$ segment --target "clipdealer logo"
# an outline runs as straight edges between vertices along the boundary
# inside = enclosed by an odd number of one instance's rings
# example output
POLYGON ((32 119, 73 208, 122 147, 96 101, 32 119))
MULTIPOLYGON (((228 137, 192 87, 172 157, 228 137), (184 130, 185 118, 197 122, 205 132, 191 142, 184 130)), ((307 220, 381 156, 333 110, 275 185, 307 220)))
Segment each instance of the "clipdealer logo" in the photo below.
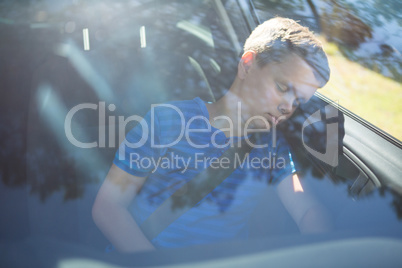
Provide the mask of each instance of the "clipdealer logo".
MULTIPOLYGON (((116 148, 115 138, 118 134, 119 143, 126 146, 119 146, 120 156, 124 159, 125 147, 132 148, 139 148, 149 141, 151 148, 157 149, 170 147, 178 143, 184 137, 191 147, 196 148, 206 148, 212 146, 218 148, 222 148, 228 146, 235 146, 235 142, 232 136, 246 136, 252 132, 268 132, 273 131, 272 139, 274 147, 276 144, 275 126, 271 129, 270 124, 267 119, 261 116, 253 116, 246 121, 244 129, 237 127, 237 133, 234 133, 234 124, 229 117, 223 116, 214 117, 213 120, 227 120, 231 127, 227 129, 231 134, 229 140, 224 144, 219 144, 216 140, 217 135, 220 130, 213 130, 207 118, 201 115, 193 117, 186 121, 183 112, 177 107, 171 104, 155 104, 151 105, 150 116, 150 120, 146 121, 140 116, 136 115, 132 115, 126 118, 123 116, 117 116, 118 123, 116 124, 116 115, 105 116, 107 111, 112 112, 117 108, 114 104, 110 104, 106 107, 105 102, 99 102, 99 104, 85 103, 77 105, 68 112, 65 119, 64 126, 66 136, 70 143, 77 147, 86 149, 98 147, 102 148, 106 147, 106 134, 108 131, 108 148, 116 148), (164 111, 171 110, 170 112, 175 113, 179 116, 181 128, 177 138, 167 144, 159 144, 155 143, 155 107, 163 107, 164 111), (98 133, 98 140, 90 142, 83 142, 74 136, 72 129, 74 124, 73 119, 76 114, 87 109, 98 111, 99 124, 98 133), (134 143, 130 142, 125 139, 127 125, 134 121, 141 125, 141 138, 134 143), (196 132, 211 132, 212 136, 210 143, 198 144, 189 136, 196 132), (265 124, 265 128, 261 129, 252 129, 250 126, 254 120, 260 120, 265 124), (205 121, 207 128, 202 129, 198 128, 192 128, 192 123, 197 120, 205 121), (106 131, 106 125, 108 125, 108 129, 106 131), (115 128, 118 124, 118 129, 115 128)), ((246 142, 254 148, 261 148, 268 147, 268 143, 264 144, 252 144, 250 140, 246 137, 246 142)), ((241 123, 241 103, 238 103, 238 122, 241 123)), ((240 139, 237 144, 240 146, 240 139)))
POLYGON ((318 110, 308 117, 304 122, 302 128, 302 139, 303 145, 308 152, 315 157, 325 163, 335 168, 338 164, 339 140, 339 120, 333 120, 339 118, 339 110, 333 106, 338 104, 334 103, 330 103, 324 107, 325 114, 323 117, 320 110, 318 110), (306 140, 305 129, 309 126, 320 122, 325 123, 326 131, 325 152, 323 153, 316 150, 307 145, 306 140))
MULTIPOLYGON (((89 103, 85 103, 79 104, 72 108, 66 115, 64 125, 65 134, 70 143, 77 147, 85 149, 98 147, 99 148, 106 148, 106 134, 108 131, 108 148, 116 148, 116 133, 118 136, 118 144, 125 145, 119 147, 119 159, 123 161, 126 157, 126 147, 131 148, 138 148, 150 141, 151 148, 165 148, 176 145, 184 136, 191 147, 198 148, 205 148, 209 146, 214 146, 217 148, 222 148, 228 145, 235 146, 233 137, 229 138, 228 142, 224 145, 216 143, 215 137, 217 133, 212 133, 211 144, 197 144, 192 141, 190 137, 190 133, 195 132, 213 132, 207 118, 200 116, 196 116, 185 122, 185 116, 179 108, 171 104, 155 104, 151 105, 150 118, 150 127, 140 115, 132 115, 126 118, 123 116, 117 116, 117 125, 115 115, 106 116, 106 112, 114 112, 116 108, 115 104, 110 104, 106 107, 106 102, 99 102, 99 104, 89 103), (176 139, 168 144, 156 144, 154 139, 155 119, 155 107, 162 107, 165 109, 172 109, 180 117, 181 125, 180 133, 176 139), (98 140, 90 142, 82 142, 73 135, 73 118, 79 111, 88 110, 98 110, 99 125, 98 128, 98 140), (125 139, 127 125, 134 121, 141 125, 142 131, 141 137, 136 143, 131 143, 125 139), (202 120, 206 121, 209 128, 205 129, 192 129, 191 124, 196 120, 202 120), (116 130, 116 125, 119 126, 116 130)), ((338 135, 339 122, 331 119, 336 119, 339 115, 338 109, 332 103, 324 106, 325 115, 321 115, 321 110, 317 110, 312 114, 303 122, 301 131, 302 143, 306 150, 312 155, 323 162, 328 164, 334 167, 338 165, 339 133, 338 135), (326 129, 325 152, 323 153, 309 146, 306 141, 309 139, 306 129, 309 126, 320 122, 325 125, 326 129)), ((248 119, 242 132, 238 133, 233 133, 233 129, 229 129, 232 136, 246 136, 250 133, 248 128, 253 120, 261 120, 265 123, 266 128, 257 130, 253 129, 254 132, 268 132, 272 131, 272 146, 276 147, 276 125, 271 126, 267 119, 261 116, 255 116, 248 119)), ((268 146, 268 144, 252 144, 246 137, 246 142, 255 148, 263 148, 268 146)), ((233 124, 228 117, 220 116, 214 119, 226 120, 230 121, 229 125, 233 127, 233 124)), ((241 117, 241 103, 238 103, 238 116, 241 117)))

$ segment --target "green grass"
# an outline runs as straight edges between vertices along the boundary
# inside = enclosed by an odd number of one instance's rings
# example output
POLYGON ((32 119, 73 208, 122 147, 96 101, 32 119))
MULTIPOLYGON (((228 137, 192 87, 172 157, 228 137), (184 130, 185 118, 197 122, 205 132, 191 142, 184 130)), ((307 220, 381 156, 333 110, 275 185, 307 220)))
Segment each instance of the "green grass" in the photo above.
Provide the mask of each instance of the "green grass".
POLYGON ((402 141, 402 84, 368 69, 354 62, 350 61, 341 54, 335 44, 323 41, 324 49, 327 53, 331 70, 331 77, 327 85, 318 91, 338 103, 342 106, 398 139, 402 141))

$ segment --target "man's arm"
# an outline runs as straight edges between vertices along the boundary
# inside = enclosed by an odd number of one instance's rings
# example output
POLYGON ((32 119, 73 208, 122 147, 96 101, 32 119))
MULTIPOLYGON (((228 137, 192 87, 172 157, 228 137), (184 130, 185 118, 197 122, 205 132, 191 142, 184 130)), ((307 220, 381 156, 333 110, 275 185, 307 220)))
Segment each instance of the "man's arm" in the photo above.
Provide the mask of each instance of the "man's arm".
POLYGON ((297 174, 291 174, 278 185, 277 192, 282 202, 289 213, 297 224, 302 233, 319 233, 328 231, 332 229, 332 224, 331 217, 326 208, 317 201, 311 193, 309 193, 308 189, 304 189, 297 174))
POLYGON ((143 250, 152 250, 154 248, 150 241, 145 237, 138 225, 132 217, 127 208, 143 185, 146 178, 130 175, 113 164, 107 176, 98 193, 92 209, 92 215, 95 223, 102 232, 117 249, 122 252, 133 252, 143 250))

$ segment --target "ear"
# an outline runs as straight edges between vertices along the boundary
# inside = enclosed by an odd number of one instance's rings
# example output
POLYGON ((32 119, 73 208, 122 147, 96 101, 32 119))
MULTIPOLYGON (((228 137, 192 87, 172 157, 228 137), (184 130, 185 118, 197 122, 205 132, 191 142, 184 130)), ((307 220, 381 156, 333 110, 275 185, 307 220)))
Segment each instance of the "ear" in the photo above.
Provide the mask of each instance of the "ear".
POLYGON ((240 61, 238 65, 238 75, 240 79, 244 79, 246 75, 249 71, 251 67, 254 62, 256 54, 255 52, 250 50, 251 51, 246 51, 242 56, 240 61))

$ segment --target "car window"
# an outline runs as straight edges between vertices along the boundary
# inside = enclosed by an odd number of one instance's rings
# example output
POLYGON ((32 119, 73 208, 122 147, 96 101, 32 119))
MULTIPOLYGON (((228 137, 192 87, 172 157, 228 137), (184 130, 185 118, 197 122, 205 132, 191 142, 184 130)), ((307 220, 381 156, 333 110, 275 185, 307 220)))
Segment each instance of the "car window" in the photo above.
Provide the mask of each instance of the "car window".
POLYGON ((309 27, 322 37, 322 41, 330 62, 331 72, 331 78, 328 84, 318 91, 352 112, 376 126, 383 131, 400 140, 402 132, 400 128, 401 112, 399 103, 402 97, 401 76, 401 45, 399 32, 400 26, 400 14, 394 10, 398 1, 381 2, 375 1, 289 1, 282 2, 272 1, 256 1, 254 3, 257 13, 262 21, 277 15, 291 17, 298 20, 304 25, 309 27))
MULTIPOLYGON (((399 141, 391 142, 354 119, 343 106, 399 139, 399 119, 401 114, 396 101, 401 97, 397 45, 398 35, 383 44, 379 62, 397 59, 389 65, 370 66, 374 63, 355 60, 357 50, 344 50, 333 29, 326 35, 322 34, 326 25, 317 23, 317 19, 330 11, 324 1, 292 1, 172 0, 78 1, 3 1, 0 5, 0 81, 0 126, 2 137, 0 155, 0 211, 3 215, 0 224, 0 264, 9 267, 51 267, 119 265, 125 267, 188 264, 204 261, 218 262, 223 259, 234 261, 243 256, 268 255, 296 248, 307 250, 311 245, 324 245, 348 240, 364 244, 360 239, 379 237, 385 241, 401 241, 402 208, 402 187, 399 181, 401 148, 399 141), (332 71, 330 83, 308 102, 301 105, 290 119, 274 128, 271 140, 274 154, 264 155, 266 170, 238 175, 235 181, 226 182, 226 188, 208 196, 206 201, 218 205, 214 215, 196 203, 205 217, 188 228, 209 227, 198 231, 200 241, 208 240, 212 235, 223 239, 212 242, 165 249, 162 244, 155 252, 119 253, 94 222, 92 211, 95 200, 121 145, 149 116, 153 105, 191 100, 206 104, 216 102, 226 94, 237 74, 245 40, 258 23, 277 15, 290 17, 309 27, 319 34, 329 58, 332 71), (274 170, 273 166, 278 166, 289 172, 298 174, 290 186, 297 198, 303 191, 313 197, 308 201, 328 219, 330 228, 318 234, 304 234, 278 193, 279 181, 271 178, 282 177, 281 169, 274 170), (376 121, 356 105, 365 103, 359 95, 351 96, 357 82, 344 75, 342 67, 348 57, 357 75, 364 77, 382 75, 379 86, 388 88, 393 102, 386 107, 384 114, 393 112, 392 119, 376 121), (240 215, 246 210, 247 220, 232 238, 225 237, 227 231, 237 228, 240 215), (248 193, 258 191, 258 200, 248 193), (240 183, 246 180, 251 183, 245 186, 240 183), (241 212, 231 210, 236 205, 241 212), (25 255, 23 260, 15 256, 25 255)), ((169 177, 174 183, 158 192, 149 185, 143 186, 138 197, 150 202, 144 203, 133 202, 128 209, 146 211, 171 193, 175 202, 172 210, 179 209, 197 198, 173 190, 185 180, 181 169, 169 177)), ((173 132, 176 126, 169 123, 169 110, 158 110, 161 125, 173 132)), ((356 9, 363 3, 358 1, 355 6, 340 2, 354 19, 356 9)), ((365 41, 352 39, 352 45, 366 48, 365 41)), ((393 13, 386 16, 387 23, 395 23, 393 13)), ((378 30, 388 25, 378 18, 378 30)), ((189 226, 173 225, 179 232, 189 226)), ((361 93, 367 89, 363 85, 355 90, 361 93)), ((135 221, 144 221, 144 215, 135 217, 135 221)), ((161 138, 167 139, 169 132, 164 132, 161 138)), ((172 152, 161 150, 163 157, 172 152)), ((368 38, 363 31, 363 40, 368 38)))
MULTIPOLYGON (((399 127, 395 123, 401 115, 396 101, 401 97, 400 72, 399 35, 395 33, 399 27, 397 22, 398 14, 390 10, 396 2, 387 4, 370 1, 363 2, 359 1, 287 1, 283 2, 254 0, 252 3, 261 22, 276 16, 282 16, 294 18, 311 29, 318 35, 328 56, 331 70, 331 76, 328 84, 317 91, 325 96, 326 104, 321 103, 313 98, 308 106, 302 106, 293 119, 286 123, 283 130, 286 135, 291 136, 295 129, 302 128, 306 125, 306 119, 317 109, 321 110, 320 114, 315 114, 322 120, 334 116, 333 124, 338 131, 329 130, 329 124, 317 123, 308 124, 307 130, 311 139, 306 138, 301 141, 293 141, 296 157, 303 166, 308 178, 325 178, 321 183, 332 181, 336 184, 347 184, 348 195, 354 203, 358 198, 372 194, 375 189, 383 185, 379 180, 355 154, 348 149, 351 145, 347 136, 353 127, 346 129, 345 125, 349 124, 349 120, 344 114, 327 110, 321 106, 329 103, 332 109, 336 108, 349 114, 343 107, 354 113, 385 131, 399 139, 399 127), (343 148, 335 155, 336 165, 317 164, 313 162, 322 162, 324 154, 329 150, 328 146, 331 139, 340 146, 335 149, 343 148), (385 55, 381 51, 386 47, 393 51, 385 55), (306 146, 314 149, 315 151, 299 149, 306 146), (321 154, 321 159, 313 157, 310 153, 315 154, 321 154), (385 95, 380 88, 390 88, 385 95), (378 19, 386 12, 386 19, 378 19), (311 158, 307 162, 304 158, 311 158), (377 8, 379 12, 373 12, 377 8)), ((357 140, 366 134, 361 132, 356 134, 357 140)), ((293 137, 298 135, 305 136, 299 133, 293 137)))

